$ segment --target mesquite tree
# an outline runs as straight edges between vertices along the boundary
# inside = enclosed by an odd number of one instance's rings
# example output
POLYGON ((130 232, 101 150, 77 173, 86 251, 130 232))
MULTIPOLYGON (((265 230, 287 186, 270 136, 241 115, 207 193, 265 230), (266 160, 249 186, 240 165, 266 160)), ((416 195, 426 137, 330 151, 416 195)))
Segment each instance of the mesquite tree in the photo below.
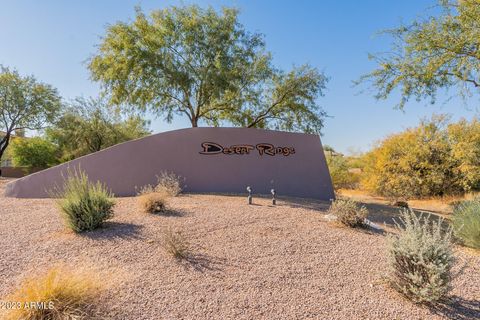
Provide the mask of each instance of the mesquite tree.
POLYGON ((362 76, 359 82, 368 82, 376 92, 376 98, 385 99, 395 90, 399 90, 401 97, 397 106, 402 109, 406 102, 412 97, 418 100, 430 98, 433 103, 439 90, 454 88, 462 97, 468 97, 480 94, 480 2, 476 0, 461 0, 457 1, 439 0, 441 14, 415 21, 409 25, 403 25, 395 29, 386 31, 394 40, 392 48, 388 53, 370 56, 378 65, 377 69, 366 75, 362 76))
POLYGON ((39 82, 32 76, 21 77, 16 70, 11 70, 0 65, 0 130, 2 134, 0 137, 0 161, 9 144, 12 135, 15 131, 29 129, 34 130, 43 128, 45 124, 53 121, 61 107, 61 99, 58 94, 56 89, 49 85, 39 82))
POLYGON ((120 22, 109 26, 98 48, 98 52, 91 58, 89 65, 93 79, 100 82, 113 104, 125 106, 128 111, 150 111, 158 115, 163 115, 170 122, 176 114, 188 117, 192 127, 198 126, 200 121, 216 126, 225 121, 235 125, 250 127, 275 128, 294 131, 319 132, 325 114, 315 101, 323 92, 327 79, 320 71, 307 65, 284 72, 272 66, 271 55, 266 51, 262 34, 247 32, 238 20, 237 9, 225 8, 219 14, 213 8, 203 9, 196 6, 185 6, 153 11, 148 17, 138 9, 134 21, 130 23, 120 22))

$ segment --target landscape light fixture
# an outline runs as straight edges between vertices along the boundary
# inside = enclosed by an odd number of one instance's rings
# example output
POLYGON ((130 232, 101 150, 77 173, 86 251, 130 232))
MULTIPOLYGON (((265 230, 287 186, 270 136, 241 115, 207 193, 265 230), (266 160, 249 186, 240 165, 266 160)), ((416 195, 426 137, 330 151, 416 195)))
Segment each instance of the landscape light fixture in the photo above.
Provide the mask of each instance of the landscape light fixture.
POLYGON ((252 203, 252 190, 250 186, 247 186, 246 191, 247 189, 248 195, 248 204, 251 205, 252 203))
POLYGON ((272 199, 272 204, 275 205, 276 205, 276 193, 275 189, 271 189, 272 199))

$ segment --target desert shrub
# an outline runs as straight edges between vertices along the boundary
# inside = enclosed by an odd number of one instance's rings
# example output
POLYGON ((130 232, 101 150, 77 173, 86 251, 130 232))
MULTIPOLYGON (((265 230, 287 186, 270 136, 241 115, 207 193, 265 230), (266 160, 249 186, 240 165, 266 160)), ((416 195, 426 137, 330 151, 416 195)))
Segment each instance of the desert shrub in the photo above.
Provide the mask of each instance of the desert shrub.
POLYGON ((20 286, 7 300, 19 303, 16 308, 11 310, 6 316, 6 320, 15 320, 19 319, 32 320, 50 320, 81 319, 88 318, 92 304, 100 288, 90 275, 82 273, 69 271, 68 269, 55 267, 51 269, 43 276, 26 279, 20 286), (30 307, 32 302, 45 307, 41 308, 30 307))
POLYGON ((180 176, 170 172, 163 171, 157 177, 157 183, 154 185, 148 185, 144 186, 139 190, 139 194, 158 193, 165 193, 170 196, 174 197, 181 193, 183 189, 182 183, 184 179, 180 176))
POLYGON ((9 152, 12 158, 14 165, 18 167, 39 168, 46 168, 58 164, 57 155, 58 157, 58 148, 52 143, 39 137, 34 137, 32 138, 21 138, 13 139, 9 152))
POLYGON ((349 199, 336 199, 332 204, 329 209, 329 213, 335 215, 340 222, 347 226, 352 227, 361 227, 366 225, 366 219, 368 215, 368 211, 366 207, 361 205, 357 202, 353 200, 349 199))
POLYGON ((113 207, 115 203, 113 199, 113 194, 100 182, 93 183, 89 181, 87 175, 83 172, 74 172, 69 174, 66 178, 63 188, 59 191, 55 191, 54 193, 58 199, 57 203, 60 208, 67 225, 71 229, 76 232, 88 231, 98 228, 105 221, 109 219, 113 216, 113 207))
POLYGON ((407 201, 405 201, 396 199, 392 201, 391 200, 390 205, 403 208, 407 208, 408 210, 409 206, 407 201))
POLYGON ((139 204, 143 211, 154 214, 159 213, 165 212, 167 209, 167 199, 168 195, 163 192, 148 192, 150 193, 145 193, 138 195, 138 200, 139 204))
POLYGON ((391 136, 380 143, 378 147, 373 150, 367 155, 365 172, 362 184, 366 189, 376 194, 397 199, 419 198, 431 196, 439 196, 463 191, 455 174, 455 161, 451 157, 451 147, 448 140, 448 136, 444 128, 445 118, 439 117, 428 121, 423 121, 419 127, 410 129, 402 133, 391 136))
POLYGON ((476 118, 469 122, 462 120, 456 123, 448 123, 448 117, 436 115, 429 120, 423 120, 419 126, 388 137, 379 143, 377 147, 365 155, 364 160, 365 165, 361 181, 361 186, 372 193, 396 199, 404 199, 463 194, 480 188, 480 123, 476 118))
POLYGON ((450 124, 447 129, 449 140, 452 146, 451 157, 456 160, 455 174, 458 178, 458 182, 465 191, 468 192, 480 189, 480 123, 479 119, 475 118, 470 121, 467 121, 463 119, 455 123, 450 124))
POLYGON ((188 242, 182 234, 181 232, 175 231, 171 228, 169 228, 164 231, 163 238, 163 245, 166 252, 172 256, 177 259, 183 259, 187 258, 190 252, 190 247, 188 242))
POLYGON ((161 172, 157 179, 158 180, 155 189, 158 192, 165 192, 169 195, 174 197, 175 196, 176 196, 182 192, 182 178, 179 176, 173 173, 163 171, 165 172, 161 172))
POLYGON ((349 165, 348 159, 341 155, 335 155, 331 154, 326 154, 326 159, 333 185, 336 190, 343 188, 347 188, 352 189, 357 187, 359 183, 360 179, 360 175, 352 171, 349 165))
POLYGON ((388 237, 388 250, 390 269, 390 282, 392 287, 416 303, 432 303, 440 300, 446 296, 450 289, 451 275, 451 269, 454 262, 451 240, 451 229, 442 230, 443 220, 439 218, 437 222, 430 221, 430 216, 423 215, 419 217, 412 211, 405 209, 402 214, 401 223, 396 225, 398 234, 388 237))
POLYGON ((480 249, 480 198, 476 198, 476 199, 465 201, 455 206, 453 217, 453 227, 455 236, 464 244, 467 246, 475 248, 480 249))

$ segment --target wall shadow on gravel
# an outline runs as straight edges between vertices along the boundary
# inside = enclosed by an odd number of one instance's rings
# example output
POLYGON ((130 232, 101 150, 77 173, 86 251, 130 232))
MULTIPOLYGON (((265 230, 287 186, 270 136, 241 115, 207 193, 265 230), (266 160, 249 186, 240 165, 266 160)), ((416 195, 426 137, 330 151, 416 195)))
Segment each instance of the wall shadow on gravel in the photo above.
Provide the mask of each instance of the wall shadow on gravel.
POLYGON ((311 199, 293 198, 289 198, 277 197, 277 206, 285 206, 293 208, 299 208, 309 210, 319 211, 326 212, 330 206, 330 202, 311 199))
POLYGON ((110 221, 104 223, 101 228, 91 231, 86 232, 79 234, 80 236, 95 240, 104 240, 127 239, 141 239, 141 230, 144 226, 129 223, 117 222, 110 221))
POLYGON ((183 263, 184 267, 194 269, 194 270, 202 273, 208 271, 223 271, 226 259, 214 257, 204 254, 196 254, 192 253, 183 259, 183 263))
MULTIPOLYGON (((369 211, 368 220, 382 227, 384 225, 391 227, 395 227, 395 221, 400 222, 401 213, 404 208, 382 204, 372 203, 367 203, 359 201, 359 204, 366 207, 369 211)), ((277 201, 277 206, 286 206, 292 208, 299 208, 309 210, 318 211, 326 214, 330 206, 330 202, 311 199, 293 198, 288 197, 284 198, 280 197, 277 201)), ((423 214, 426 215, 430 214, 430 221, 437 222, 441 217, 433 212, 414 210, 417 215, 423 214)), ((383 233, 373 230, 369 230, 376 234, 383 233)), ((448 227, 448 223, 444 222, 444 228, 448 227)))
MULTIPOLYGON (((394 227, 396 222, 400 223, 401 212, 404 210, 403 208, 392 206, 380 204, 364 203, 360 202, 360 204, 366 206, 369 212, 368 220, 376 224, 381 226, 386 225, 390 227, 394 227)), ((422 214, 426 216, 430 215, 429 219, 433 222, 437 222, 440 218, 439 216, 434 213, 420 211, 418 210, 414 210, 417 216, 422 214)), ((448 227, 448 223, 445 222, 444 227, 448 227)))
POLYGON ((154 215, 162 216, 167 217, 183 217, 188 215, 189 213, 188 211, 170 208, 169 208, 164 212, 154 213, 154 215))
POLYGON ((444 303, 440 303, 434 306, 430 307, 431 312, 440 315, 449 319, 458 320, 472 320, 479 319, 480 315, 480 300, 467 300, 461 297, 457 296, 453 296, 448 301, 444 303))

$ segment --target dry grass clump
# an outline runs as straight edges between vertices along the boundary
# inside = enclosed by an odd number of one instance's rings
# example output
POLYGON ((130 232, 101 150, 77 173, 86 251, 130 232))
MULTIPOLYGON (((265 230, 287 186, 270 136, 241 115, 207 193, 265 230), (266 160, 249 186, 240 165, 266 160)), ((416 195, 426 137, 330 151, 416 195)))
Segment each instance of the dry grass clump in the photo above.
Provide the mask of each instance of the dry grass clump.
POLYGON ((53 195, 58 198, 57 203, 60 208, 67 226, 76 232, 91 231, 101 226, 103 222, 109 219, 113 216, 113 207, 115 204, 112 193, 100 182, 93 183, 88 180, 88 176, 83 172, 75 172, 69 174, 65 181, 63 188, 59 191, 57 190, 53 195))
POLYGON ((138 202, 143 211, 151 213, 161 213, 167 211, 167 201, 169 197, 174 197, 181 193, 182 189, 182 181, 181 177, 173 173, 166 172, 162 172, 157 178, 157 185, 147 185, 141 188, 138 194, 138 202))
POLYGON ((5 319, 10 320, 53 320, 76 319, 89 319, 91 315, 91 311, 96 295, 99 293, 100 287, 93 277, 87 273, 73 272, 63 267, 56 267, 51 269, 43 276, 26 279, 14 293, 5 300, 10 301, 14 301, 17 303, 14 309, 9 310, 5 319))
POLYGON ((180 194, 183 189, 182 184, 183 180, 180 176, 170 172, 163 171, 157 177, 157 183, 154 185, 146 185, 140 190, 139 194, 154 193, 165 193, 170 196, 174 197, 180 194))
POLYGON ((413 211, 405 209, 402 214, 401 222, 402 226, 397 223, 398 234, 389 237, 388 246, 389 261, 391 270, 390 281, 392 287, 416 303, 431 303, 439 301, 446 296, 450 289, 451 277, 451 269, 454 262, 451 240, 451 230, 442 230, 443 219, 440 219, 436 222, 430 222, 430 216, 423 216, 417 217, 413 211))
POLYGON ((190 253, 190 246, 188 242, 180 231, 175 231, 170 227, 164 231, 163 238, 163 246, 166 252, 170 255, 179 260, 184 259, 188 257, 190 253))
POLYGON ((368 211, 366 207, 361 205, 357 202, 353 200, 349 199, 338 199, 333 202, 330 207, 328 212, 333 215, 337 217, 338 221, 345 225, 349 227, 366 227, 366 219, 368 215, 368 211))
POLYGON ((154 214, 163 213, 167 211, 167 201, 168 195, 163 192, 153 192, 151 193, 146 193, 138 195, 138 202, 143 211, 154 214))

